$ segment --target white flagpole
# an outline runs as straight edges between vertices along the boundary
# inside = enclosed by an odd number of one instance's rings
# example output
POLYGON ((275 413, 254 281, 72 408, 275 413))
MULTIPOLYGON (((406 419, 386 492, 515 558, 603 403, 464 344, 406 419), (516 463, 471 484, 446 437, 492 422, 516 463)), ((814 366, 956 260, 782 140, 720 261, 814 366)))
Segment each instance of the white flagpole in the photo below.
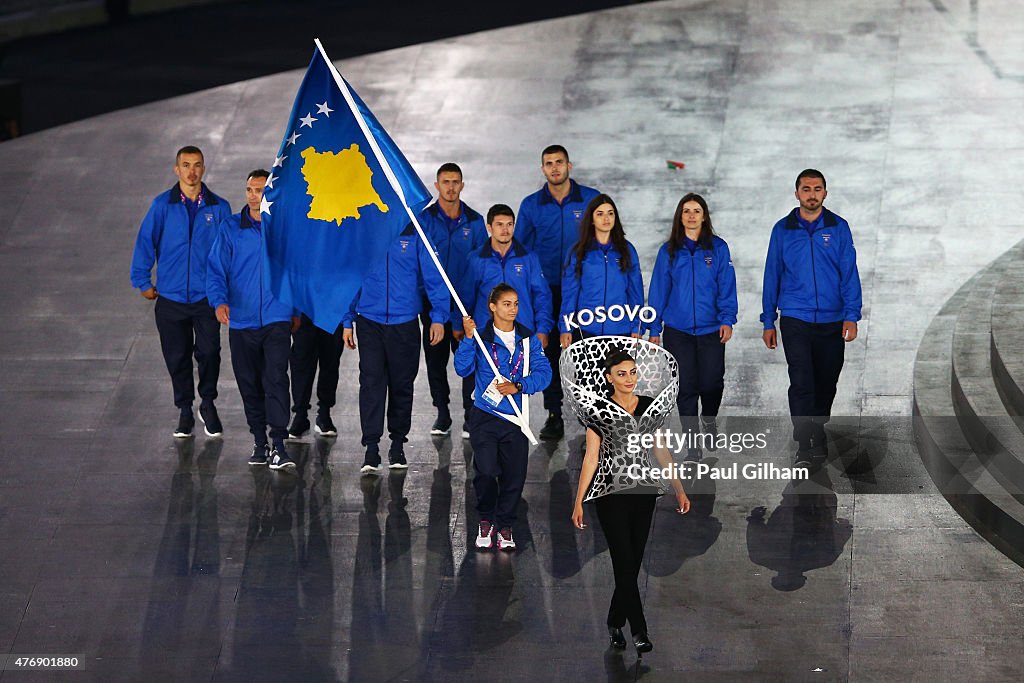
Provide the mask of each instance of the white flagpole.
MULTIPOLYGON (((343 96, 390 184, 400 199, 420 238, 429 247, 428 251, 433 262, 463 316, 468 316, 469 314, 442 266, 429 239, 418 222, 417 218, 409 206, 401 186, 376 140, 370 131, 345 82, 328 56, 320 41, 317 37, 314 42, 329 68, 343 96)), ((532 444, 536 446, 538 442, 522 412, 511 396, 506 396, 515 414, 515 419, 503 415, 501 416, 517 425, 532 444)), ((479 334, 473 334, 474 339, 495 377, 499 377, 500 373, 487 351, 479 334)), ((528 396, 524 394, 522 401, 528 401, 528 396)))

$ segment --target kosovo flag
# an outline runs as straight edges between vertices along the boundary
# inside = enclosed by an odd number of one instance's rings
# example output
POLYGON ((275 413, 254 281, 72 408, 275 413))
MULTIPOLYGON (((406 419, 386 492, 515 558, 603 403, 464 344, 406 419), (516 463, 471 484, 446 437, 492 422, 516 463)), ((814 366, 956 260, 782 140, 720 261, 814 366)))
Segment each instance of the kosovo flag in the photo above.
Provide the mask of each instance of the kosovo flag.
POLYGON ((373 114, 331 64, 317 40, 317 48, 297 94, 283 140, 266 184, 261 211, 267 247, 266 270, 274 296, 309 316, 318 327, 334 333, 369 270, 380 263, 393 240, 410 222, 406 204, 416 215, 432 197, 406 159, 373 114))

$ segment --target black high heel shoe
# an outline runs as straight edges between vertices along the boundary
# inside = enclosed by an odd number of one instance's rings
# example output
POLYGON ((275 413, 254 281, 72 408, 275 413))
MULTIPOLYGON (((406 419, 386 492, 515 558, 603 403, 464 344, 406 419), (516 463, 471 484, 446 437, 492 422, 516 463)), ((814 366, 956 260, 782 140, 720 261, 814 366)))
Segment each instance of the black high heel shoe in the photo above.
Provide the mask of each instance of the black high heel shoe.
POLYGON ((653 644, 646 633, 634 634, 634 644, 639 655, 649 652, 653 650, 653 644))
POLYGON ((611 647, 617 650, 625 650, 626 646, 626 641, 621 628, 608 626, 608 631, 610 639, 610 643, 611 647))

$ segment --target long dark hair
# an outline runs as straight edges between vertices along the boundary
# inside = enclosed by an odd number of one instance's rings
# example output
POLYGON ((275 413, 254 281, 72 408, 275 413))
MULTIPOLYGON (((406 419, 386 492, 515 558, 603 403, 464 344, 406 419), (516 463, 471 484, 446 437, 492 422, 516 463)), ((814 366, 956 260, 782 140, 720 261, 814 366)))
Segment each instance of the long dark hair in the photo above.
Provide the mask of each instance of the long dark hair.
POLYGON ((620 263, 620 269, 624 272, 628 272, 632 265, 632 258, 620 219, 619 211, 611 197, 606 194, 599 194, 590 201, 586 209, 580 224, 578 240, 571 250, 576 259, 575 274, 577 278, 581 278, 582 272, 582 263, 585 256, 596 236, 593 221, 593 215, 597 208, 604 204, 610 204, 615 214, 615 220, 610 236, 611 243, 621 256, 620 263))
POLYGON ((697 241, 700 248, 709 251, 713 249, 713 238, 715 234, 707 204, 703 197, 695 193, 687 193, 680 199, 673 216, 671 233, 667 243, 670 259, 674 259, 676 252, 684 246, 685 229, 681 219, 683 207, 687 202, 693 201, 699 204, 703 211, 703 220, 700 234, 697 241))

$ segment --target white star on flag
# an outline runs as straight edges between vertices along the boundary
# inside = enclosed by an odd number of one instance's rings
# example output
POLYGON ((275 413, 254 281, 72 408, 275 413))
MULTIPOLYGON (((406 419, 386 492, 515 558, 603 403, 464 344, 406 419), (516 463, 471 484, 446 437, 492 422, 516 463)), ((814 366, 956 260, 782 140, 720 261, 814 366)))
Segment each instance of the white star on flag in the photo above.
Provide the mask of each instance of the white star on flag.
POLYGON ((328 117, 334 110, 329 108, 326 100, 323 104, 317 104, 318 114, 323 114, 328 117))
POLYGON ((304 126, 308 126, 312 128, 313 122, 319 120, 311 116, 311 114, 307 113, 306 117, 300 118, 300 120, 302 123, 300 127, 304 126))
POLYGON ((266 188, 273 189, 273 183, 279 178, 270 173, 266 181, 265 186, 266 188))
POLYGON ((275 161, 272 167, 273 168, 274 167, 283 166, 283 163, 286 158, 287 160, 287 155, 283 155, 275 158, 275 161))
POLYGON ((271 215, 270 207, 275 202, 268 201, 265 195, 261 198, 260 213, 263 214, 271 215))
POLYGON ((298 137, 302 136, 296 132, 293 132, 287 139, 287 145, 294 145, 298 137))

